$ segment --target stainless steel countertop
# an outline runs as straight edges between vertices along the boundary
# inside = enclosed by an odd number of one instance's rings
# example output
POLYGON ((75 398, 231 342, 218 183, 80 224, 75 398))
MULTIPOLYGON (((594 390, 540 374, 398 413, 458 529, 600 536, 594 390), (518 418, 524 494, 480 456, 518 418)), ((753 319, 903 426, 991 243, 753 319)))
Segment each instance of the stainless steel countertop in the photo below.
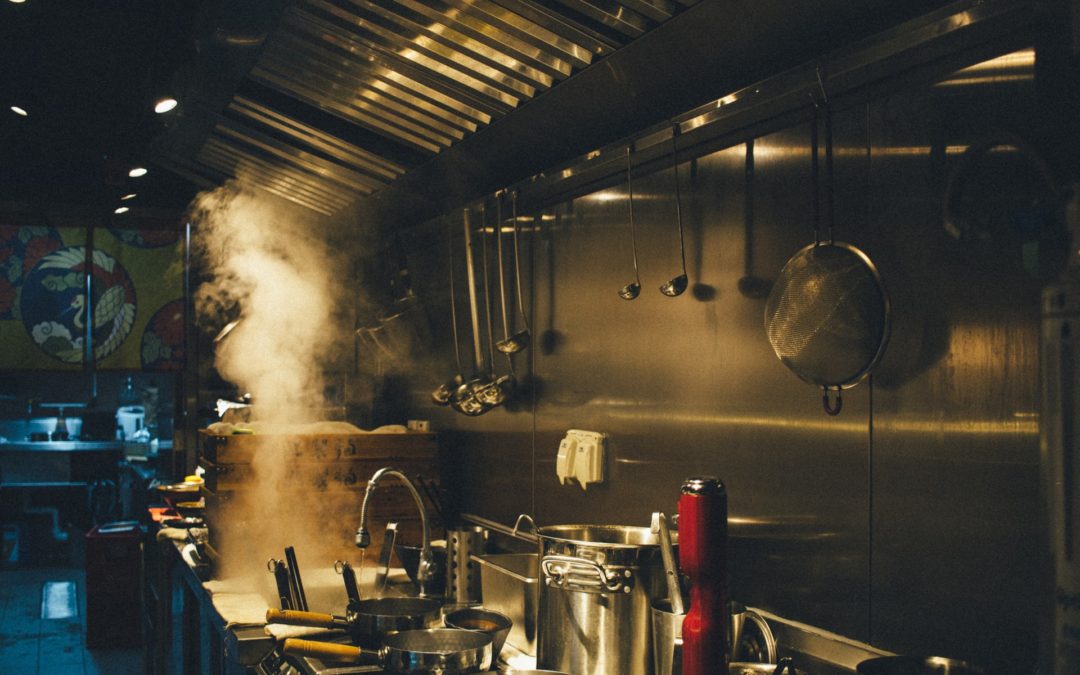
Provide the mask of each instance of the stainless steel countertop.
POLYGON ((118 440, 102 441, 88 441, 69 440, 65 441, 49 441, 33 442, 25 441, 0 443, 0 452, 10 451, 15 452, 94 452, 114 450, 120 451, 123 447, 123 442, 118 440))

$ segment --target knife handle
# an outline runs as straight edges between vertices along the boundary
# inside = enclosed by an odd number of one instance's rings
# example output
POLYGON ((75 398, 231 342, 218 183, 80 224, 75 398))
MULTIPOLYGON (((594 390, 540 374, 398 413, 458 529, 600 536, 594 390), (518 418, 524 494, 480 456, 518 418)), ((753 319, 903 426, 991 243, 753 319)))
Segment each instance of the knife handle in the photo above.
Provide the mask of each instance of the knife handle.
POLYGON ((282 610, 290 610, 295 609, 292 597, 288 571, 283 562, 279 561, 275 561, 273 571, 279 599, 282 610))
POLYGON ((357 583, 355 572, 352 567, 348 562, 341 562, 341 572, 347 596, 351 602, 360 600, 360 595, 357 583))

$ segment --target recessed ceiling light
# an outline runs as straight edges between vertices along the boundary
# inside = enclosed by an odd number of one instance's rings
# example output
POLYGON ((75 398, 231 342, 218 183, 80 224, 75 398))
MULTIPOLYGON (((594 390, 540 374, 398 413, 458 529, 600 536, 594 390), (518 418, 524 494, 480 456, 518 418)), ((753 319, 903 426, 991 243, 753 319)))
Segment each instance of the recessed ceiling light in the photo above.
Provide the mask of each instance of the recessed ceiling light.
POLYGON ((165 97, 158 100, 155 104, 154 109, 155 113, 162 114, 170 111, 176 108, 179 102, 175 98, 169 97, 165 97))
POLYGON ((9 107, 13 112, 19 115, 24 117, 28 117, 28 112, 24 109, 18 106, 13 105, 9 107))
POLYGON ((148 173, 147 169, 143 167, 135 167, 130 170, 128 175, 131 177, 136 178, 144 176, 148 173))
POLYGON ((129 211, 129 208, 125 206, 117 207, 114 211, 115 214, 121 214, 125 213, 129 211))
POLYGON ((120 198, 122 202, 123 201, 127 201, 132 199, 136 197, 138 195, 135 193, 131 193, 124 195, 120 198))
POLYGON ((11 3, 16 4, 21 4, 25 2, 25 0, 9 0, 11 3))

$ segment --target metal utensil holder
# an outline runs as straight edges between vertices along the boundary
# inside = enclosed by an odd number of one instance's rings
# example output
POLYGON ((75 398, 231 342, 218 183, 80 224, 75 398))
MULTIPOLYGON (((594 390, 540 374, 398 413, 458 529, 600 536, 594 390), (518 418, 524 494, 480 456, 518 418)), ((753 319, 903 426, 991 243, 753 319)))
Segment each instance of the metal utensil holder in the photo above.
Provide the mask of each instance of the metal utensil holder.
POLYGON ((472 555, 482 555, 485 551, 487 532, 483 527, 477 525, 447 530, 447 576, 446 601, 450 603, 463 604, 479 604, 482 598, 480 569, 479 564, 472 559, 472 555))

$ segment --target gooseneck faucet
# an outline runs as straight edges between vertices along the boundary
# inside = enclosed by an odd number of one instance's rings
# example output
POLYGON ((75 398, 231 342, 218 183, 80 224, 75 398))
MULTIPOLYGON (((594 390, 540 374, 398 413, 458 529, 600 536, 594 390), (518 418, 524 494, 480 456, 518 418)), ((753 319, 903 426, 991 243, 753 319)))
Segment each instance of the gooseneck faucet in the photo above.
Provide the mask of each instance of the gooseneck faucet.
POLYGON ((381 479, 387 475, 396 476, 409 490, 420 512, 422 535, 421 548, 417 572, 417 580, 420 586, 419 597, 425 597, 441 594, 437 588, 433 594, 428 587, 435 576, 436 566, 430 543, 430 532, 425 505, 417 490, 404 473, 391 467, 385 467, 375 472, 368 481, 362 504, 360 525, 356 532, 355 541, 357 547, 366 549, 371 543, 370 535, 367 529, 367 517, 369 501, 381 479))

